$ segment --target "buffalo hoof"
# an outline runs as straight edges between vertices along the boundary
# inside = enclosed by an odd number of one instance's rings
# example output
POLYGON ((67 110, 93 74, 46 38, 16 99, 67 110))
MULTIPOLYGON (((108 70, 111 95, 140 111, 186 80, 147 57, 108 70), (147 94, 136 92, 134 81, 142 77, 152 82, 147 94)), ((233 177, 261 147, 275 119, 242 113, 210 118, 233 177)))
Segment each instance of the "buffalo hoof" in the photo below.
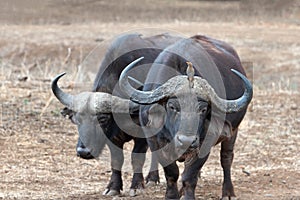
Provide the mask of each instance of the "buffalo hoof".
POLYGON ((156 184, 160 182, 159 179, 159 175, 158 170, 153 170, 155 171, 150 171, 145 180, 146 180, 146 183, 153 182, 156 184))
POLYGON ((158 184, 154 181, 148 181, 145 186, 147 187, 145 188, 148 188, 156 186, 158 184))
POLYGON ((223 197, 219 200, 237 200, 237 198, 235 197, 223 197))
POLYGON ((107 188, 102 194, 102 195, 107 196, 115 196, 120 195, 120 192, 116 190, 111 189, 111 190, 107 188))
POLYGON ((134 197, 139 195, 143 193, 143 189, 130 189, 129 191, 129 195, 130 197, 134 197))

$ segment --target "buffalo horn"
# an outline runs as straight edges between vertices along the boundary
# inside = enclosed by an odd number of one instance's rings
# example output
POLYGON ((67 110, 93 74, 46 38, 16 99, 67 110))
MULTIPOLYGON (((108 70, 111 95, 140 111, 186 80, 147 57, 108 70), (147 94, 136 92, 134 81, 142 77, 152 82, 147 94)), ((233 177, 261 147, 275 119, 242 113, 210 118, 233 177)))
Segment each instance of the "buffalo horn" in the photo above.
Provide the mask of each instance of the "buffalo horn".
POLYGON ((127 99, 123 99, 119 97, 106 93, 100 92, 83 92, 77 95, 72 95, 64 92, 58 87, 57 83, 60 78, 66 74, 63 73, 56 76, 53 80, 51 86, 53 92, 57 99, 64 105, 75 112, 79 112, 88 111, 95 114, 98 113, 112 113, 110 112, 119 113, 125 113, 132 112, 139 109, 139 105, 132 102, 127 99))
POLYGON ((193 80, 193 89, 196 94, 203 99, 214 104, 220 111, 228 113, 237 112, 241 110, 246 107, 252 98, 252 87, 250 82, 244 75, 237 71, 233 69, 231 69, 235 74, 241 78, 245 87, 244 94, 240 98, 233 100, 228 100, 220 98, 216 93, 209 83, 204 79, 200 77, 196 76, 193 79, 190 75, 188 76, 184 75, 180 75, 173 77, 166 82, 162 85, 154 90, 150 91, 143 91, 137 90, 130 85, 127 74, 129 70, 135 66, 144 57, 141 57, 128 65, 122 72, 119 80, 119 84, 122 89, 129 95, 131 100, 136 103, 141 104, 152 104, 157 102, 165 98, 176 95, 179 91, 188 91, 187 88, 190 88, 191 81, 188 80, 193 80))
POLYGON ((61 90, 58 86, 57 83, 60 78, 66 74, 67 73, 63 72, 55 77, 52 82, 51 86, 52 90, 53 93, 60 102, 67 107, 70 108, 72 107, 74 100, 74 96, 66 93, 61 90))

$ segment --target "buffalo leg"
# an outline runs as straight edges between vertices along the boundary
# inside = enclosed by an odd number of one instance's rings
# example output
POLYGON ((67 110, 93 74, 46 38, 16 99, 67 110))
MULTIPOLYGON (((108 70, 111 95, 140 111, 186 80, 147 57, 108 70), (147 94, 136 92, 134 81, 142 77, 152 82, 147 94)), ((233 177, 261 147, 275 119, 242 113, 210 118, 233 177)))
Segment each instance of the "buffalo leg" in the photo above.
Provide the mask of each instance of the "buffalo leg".
POLYGON ((146 152, 148 147, 146 139, 140 138, 135 138, 134 141, 134 147, 131 156, 131 160, 133 168, 134 173, 131 186, 130 189, 130 196, 135 196, 137 191, 137 189, 143 189, 144 187, 144 179, 142 171, 143 169, 143 164, 144 166, 146 152))
POLYGON ((221 150, 220 154, 221 160, 221 165, 223 169, 223 176, 224 174, 222 193, 222 199, 235 199, 235 195, 233 186, 231 178, 231 167, 233 159, 234 154, 233 149, 234 149, 234 145, 236 138, 237 134, 237 130, 238 129, 234 130, 234 134, 233 137, 230 138, 230 140, 226 140, 221 143, 221 150))
POLYGON ((195 158, 195 160, 190 163, 185 163, 185 167, 182 176, 182 186, 181 193, 184 195, 184 199, 188 200, 193 199, 195 199, 195 189, 197 184, 199 172, 202 167, 206 161, 209 156, 210 155, 208 155, 203 158, 195 158))
POLYGON ((178 199, 180 198, 177 185, 177 181, 179 176, 179 169, 175 161, 171 164, 163 168, 164 170, 165 175, 167 183, 166 196, 165 194, 166 199, 178 199))
POLYGON ((153 153, 151 153, 151 164, 150 168, 149 173, 146 178, 146 180, 147 186, 151 186, 156 184, 159 183, 159 179, 158 164, 157 156, 153 153))
POLYGON ((123 190, 123 187, 121 169, 124 162, 123 145, 125 144, 123 143, 116 145, 112 143, 110 143, 108 144, 111 154, 111 165, 112 173, 109 184, 108 185, 106 189, 103 193, 103 195, 113 196, 118 195, 119 195, 121 190, 123 190))

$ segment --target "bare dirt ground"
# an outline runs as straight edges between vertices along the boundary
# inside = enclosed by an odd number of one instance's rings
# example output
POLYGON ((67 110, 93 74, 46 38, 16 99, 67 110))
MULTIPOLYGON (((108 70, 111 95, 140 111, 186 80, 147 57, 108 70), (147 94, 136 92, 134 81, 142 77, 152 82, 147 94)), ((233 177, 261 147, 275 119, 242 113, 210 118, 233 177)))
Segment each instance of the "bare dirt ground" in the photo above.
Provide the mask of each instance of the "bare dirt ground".
MULTIPOLYGON (((241 125, 236 145, 232 176, 237 196, 241 199, 275 199, 290 200, 300 199, 300 161, 299 157, 300 135, 300 95, 299 90, 300 78, 300 21, 299 2, 295 1, 249 1, 202 1, 157 0, 135 1, 131 0, 121 1, 83 1, 79 0, 51 1, 19 0, 7 1, 1 0, 0 15, 0 103, 0 199, 112 199, 101 195, 105 188, 110 175, 109 152, 105 150, 99 160, 84 160, 76 157, 75 148, 77 137, 76 127, 58 114, 62 106, 52 95, 50 88, 51 78, 65 70, 69 75, 60 83, 66 91, 77 93, 74 83, 78 78, 77 72, 83 66, 89 73, 97 71, 97 65, 93 66, 90 58, 85 59, 91 50, 98 46, 100 61, 106 47, 101 43, 121 33, 134 30, 148 30, 177 32, 189 36, 200 33, 226 41, 235 47, 253 80, 254 90, 254 97, 245 119, 241 125)), ((219 160, 219 146, 215 146, 209 159, 203 168, 196 190, 198 199, 219 199, 221 194, 222 172, 219 160)), ((131 143, 126 145, 126 158, 123 175, 124 181, 123 195, 114 199, 164 199, 165 182, 161 168, 161 183, 152 188, 146 188, 142 194, 134 198, 130 198, 128 194, 131 178, 130 153, 131 143)), ((149 166, 147 162, 145 172, 149 166)))

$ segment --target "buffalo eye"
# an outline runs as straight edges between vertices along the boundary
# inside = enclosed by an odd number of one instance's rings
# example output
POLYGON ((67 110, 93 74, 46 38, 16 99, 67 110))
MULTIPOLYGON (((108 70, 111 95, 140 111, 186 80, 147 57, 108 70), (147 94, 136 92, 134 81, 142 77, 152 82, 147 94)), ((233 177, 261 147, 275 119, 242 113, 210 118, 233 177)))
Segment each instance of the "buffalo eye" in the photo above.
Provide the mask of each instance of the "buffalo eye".
POLYGON ((206 106, 202 106, 198 105, 197 110, 198 113, 201 114, 205 114, 207 111, 207 107, 206 106))
POLYGON ((110 118, 110 115, 100 114, 98 114, 97 117, 98 122, 101 124, 106 124, 110 118))
POLYGON ((175 112, 179 112, 178 108, 172 103, 170 101, 168 104, 168 108, 171 110, 175 112))

